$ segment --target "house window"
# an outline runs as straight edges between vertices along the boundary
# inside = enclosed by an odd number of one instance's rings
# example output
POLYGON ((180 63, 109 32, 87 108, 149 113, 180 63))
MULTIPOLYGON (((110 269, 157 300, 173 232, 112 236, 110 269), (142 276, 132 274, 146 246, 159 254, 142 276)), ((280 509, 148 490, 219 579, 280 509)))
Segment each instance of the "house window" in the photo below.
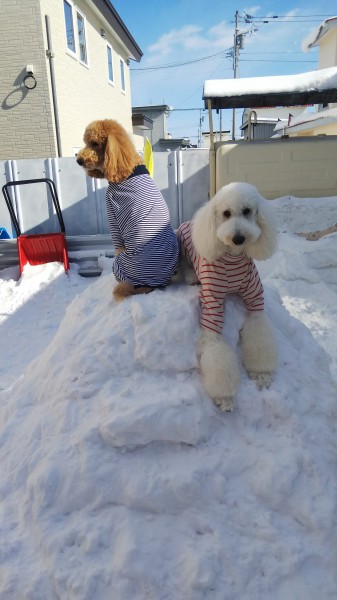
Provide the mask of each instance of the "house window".
POLYGON ((80 61, 86 64, 88 64, 87 53, 86 40, 85 23, 85 19, 81 14, 77 12, 77 19, 78 37, 79 43, 80 61))
POLYGON ((126 92, 125 91, 125 67, 124 62, 121 58, 120 61, 120 67, 121 85, 122 91, 126 92))
POLYGON ((64 14, 65 18, 66 36, 66 41, 68 50, 73 53, 76 53, 75 40, 74 27, 73 18, 72 5, 66 0, 64 0, 64 14))
POLYGON ((88 59, 86 35, 86 19, 84 15, 76 9, 71 0, 63 0, 66 35, 66 42, 67 52, 72 55, 73 58, 79 59, 82 64, 88 66, 88 59))
POLYGON ((108 71, 108 78, 110 83, 114 83, 113 68, 113 59, 112 50, 111 46, 107 45, 107 51, 108 71))

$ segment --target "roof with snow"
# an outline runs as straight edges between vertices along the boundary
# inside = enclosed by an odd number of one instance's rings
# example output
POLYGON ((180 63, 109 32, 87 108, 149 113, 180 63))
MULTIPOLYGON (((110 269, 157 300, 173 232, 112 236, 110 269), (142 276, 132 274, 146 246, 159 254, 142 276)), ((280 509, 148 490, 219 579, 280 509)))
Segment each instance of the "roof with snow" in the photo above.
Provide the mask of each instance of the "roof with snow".
POLYGON ((337 16, 332 16, 334 17, 330 17, 321 23, 318 28, 311 32, 305 39, 302 43, 302 50, 306 51, 315 46, 317 46, 320 44, 321 40, 326 33, 337 26, 337 16))
POLYGON ((337 108, 322 110, 315 113, 304 113, 298 116, 289 115, 288 120, 280 120, 276 125, 274 130, 276 134, 285 133, 288 131, 304 131, 310 128, 310 124, 317 127, 330 124, 337 122, 337 108))
POLYGON ((315 71, 293 75, 235 79, 205 80, 203 98, 207 108, 210 99, 212 109, 260 107, 271 106, 287 106, 337 102, 337 67, 333 67, 315 71))

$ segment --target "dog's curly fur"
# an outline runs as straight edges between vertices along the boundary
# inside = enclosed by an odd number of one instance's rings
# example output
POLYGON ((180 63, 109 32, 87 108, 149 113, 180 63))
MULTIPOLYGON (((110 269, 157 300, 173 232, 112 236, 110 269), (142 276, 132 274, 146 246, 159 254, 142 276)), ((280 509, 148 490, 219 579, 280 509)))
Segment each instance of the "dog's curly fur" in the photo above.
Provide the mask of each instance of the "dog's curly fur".
MULTIPOLYGON (((244 183, 232 183, 219 190, 213 198, 197 211, 192 221, 192 238, 195 249, 200 256, 206 258, 209 263, 220 258, 225 254, 239 256, 244 253, 250 258, 260 260, 266 259, 274 253, 277 243, 277 236, 274 218, 268 202, 262 197, 254 186, 244 183)), ((198 344, 198 354, 201 372, 206 391, 218 406, 225 411, 232 410, 234 397, 240 382, 240 368, 234 352, 219 334, 203 327, 198 344)), ((249 376, 254 379, 259 387, 271 385, 278 360, 277 346, 272 326, 263 310, 249 313, 240 332, 240 341, 242 360, 249 376)))
MULTIPOLYGON (((143 164, 143 160, 136 150, 127 132, 117 121, 110 119, 92 121, 86 128, 83 139, 86 146, 77 153, 77 163, 84 168, 88 176, 95 178, 104 178, 113 183, 120 183, 129 177, 132 173, 137 165, 143 164)), ((127 282, 120 282, 114 287, 113 292, 114 299, 118 301, 135 294, 148 293, 154 289, 146 286, 136 287, 127 282)), ((121 248, 116 249, 116 255, 125 250, 122 246, 121 248)))
POLYGON ((78 152, 77 157, 77 161, 86 171, 88 176, 96 178, 104 178, 112 182, 118 183, 130 176, 136 166, 143 163, 142 159, 136 150, 129 136, 124 128, 116 121, 109 119, 92 121, 86 128, 84 134, 84 139, 85 147, 78 152))

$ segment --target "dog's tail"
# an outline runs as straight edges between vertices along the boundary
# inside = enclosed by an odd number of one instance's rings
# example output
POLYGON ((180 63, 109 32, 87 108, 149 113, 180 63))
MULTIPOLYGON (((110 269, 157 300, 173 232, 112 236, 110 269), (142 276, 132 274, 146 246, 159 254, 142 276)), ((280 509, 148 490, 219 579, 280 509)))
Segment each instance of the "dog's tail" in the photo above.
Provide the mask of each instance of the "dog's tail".
POLYGON ((150 293, 154 288, 146 286, 138 286, 136 287, 129 283, 124 281, 122 281, 115 286, 113 290, 113 298, 118 302, 119 302, 128 297, 133 295, 150 293))

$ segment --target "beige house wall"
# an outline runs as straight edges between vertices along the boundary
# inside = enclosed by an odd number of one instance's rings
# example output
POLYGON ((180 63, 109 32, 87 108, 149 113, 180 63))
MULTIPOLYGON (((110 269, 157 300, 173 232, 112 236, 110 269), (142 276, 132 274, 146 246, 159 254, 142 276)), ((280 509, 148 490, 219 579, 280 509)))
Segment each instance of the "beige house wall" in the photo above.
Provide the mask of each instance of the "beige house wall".
POLYGON ((319 55, 318 68, 322 69, 337 65, 337 27, 327 32, 322 38, 319 42, 319 55))
MULTIPOLYGON (((78 0, 75 6, 86 18, 86 36, 88 59, 88 67, 79 61, 78 47, 76 57, 67 51, 63 4, 63 0, 40 0, 42 22, 44 22, 46 13, 50 18, 50 30, 54 56, 54 65, 61 139, 62 156, 73 156, 76 149, 83 145, 83 133, 87 124, 93 120, 105 118, 112 118, 118 120, 132 136, 130 76, 126 53, 103 21, 90 9, 88 4, 83 0, 78 0), (113 58, 114 84, 109 83, 108 78, 107 43, 112 47, 113 58), (124 61, 125 82, 126 92, 122 91, 120 72, 120 59, 124 61), (106 38, 101 37, 101 28, 105 28, 106 38)), ((47 45, 45 27, 44 29, 45 45, 47 45)))
POLYGON ((0 108, 0 159, 45 158, 57 156, 55 117, 51 88, 50 61, 46 55, 47 45, 46 22, 45 15, 49 16, 51 38, 54 57, 52 61, 54 67, 59 125, 59 133, 62 156, 74 156, 75 150, 83 145, 83 132, 89 122, 96 119, 111 118, 118 120, 132 136, 132 115, 128 50, 119 42, 112 29, 92 3, 87 0, 78 0, 74 6, 85 17, 88 66, 81 63, 78 55, 74 56, 67 52, 63 0, 0 0, 0 90, 2 101, 0 108), (27 64, 33 64, 37 87, 33 90, 27 90, 23 84, 27 64), (114 85, 108 82, 107 43, 111 46, 113 55, 114 85), (124 61, 125 92, 121 89, 120 58, 124 61), (102 27, 106 33, 105 38, 100 35, 102 27))
POLYGON ((272 199, 288 195, 300 197, 318 197, 337 196, 337 137, 328 136, 321 138, 316 137, 308 138, 293 138, 276 140, 230 143, 226 143, 216 148, 216 157, 214 162, 210 160, 211 174, 211 195, 230 182, 239 181, 251 183, 268 199, 272 199))
POLYGON ((315 126, 310 130, 302 131, 304 132, 293 133, 293 136, 302 137, 325 135, 337 135, 337 123, 332 123, 328 125, 316 126, 315 126))
POLYGON ((51 107, 49 100, 48 77, 45 58, 45 50, 41 25, 39 0, 0 0, 0 94, 1 98, 0 113, 0 159, 33 158, 55 156, 55 148, 53 132, 51 107), (26 74, 26 64, 32 64, 37 84, 36 89, 28 90, 24 87, 23 80, 26 74))
POLYGON ((136 149, 138 153, 143 153, 146 137, 143 132, 139 132, 135 127, 133 133, 133 137, 132 139, 136 149))
MULTIPOLYGON (((319 69, 328 68, 333 66, 337 66, 337 27, 335 27, 327 32, 322 38, 319 42, 319 54, 318 67, 319 69)), ((337 107, 337 103, 329 103, 329 108, 337 107)), ((331 128, 332 127, 328 126, 327 130, 330 136, 331 128)))

